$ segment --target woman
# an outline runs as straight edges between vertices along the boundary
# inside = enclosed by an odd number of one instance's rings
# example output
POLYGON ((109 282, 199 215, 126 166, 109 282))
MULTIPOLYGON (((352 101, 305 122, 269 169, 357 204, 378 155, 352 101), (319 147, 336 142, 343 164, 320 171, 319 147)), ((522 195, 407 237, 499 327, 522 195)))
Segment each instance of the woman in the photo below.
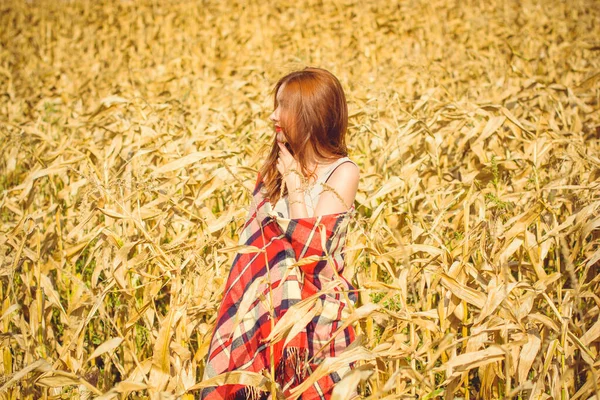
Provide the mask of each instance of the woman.
POLYGON ((269 119, 274 123, 275 135, 271 151, 258 174, 247 220, 240 235, 240 244, 250 246, 236 255, 226 285, 208 355, 204 378, 207 387, 201 396, 208 399, 226 399, 267 398, 274 395, 299 396, 303 399, 326 399, 330 397, 333 386, 349 368, 350 364, 333 373, 309 378, 323 359, 338 356, 354 340, 354 330, 345 321, 356 298, 355 290, 341 275, 344 263, 342 252, 349 220, 354 213, 354 202, 359 180, 358 166, 348 158, 345 142, 348 115, 345 97, 340 83, 330 72, 317 68, 306 68, 284 76, 275 86, 274 111, 269 119), (245 380, 239 380, 241 375, 229 374, 226 381, 223 372, 246 371, 245 380))

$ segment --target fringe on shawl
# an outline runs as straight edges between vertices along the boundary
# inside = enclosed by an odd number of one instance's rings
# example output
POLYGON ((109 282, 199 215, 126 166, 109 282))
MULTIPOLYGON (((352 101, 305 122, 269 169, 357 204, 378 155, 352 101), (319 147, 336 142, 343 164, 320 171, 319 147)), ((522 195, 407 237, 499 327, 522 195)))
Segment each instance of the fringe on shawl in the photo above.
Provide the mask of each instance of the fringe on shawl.
MULTIPOLYGON (((291 387, 296 386, 303 382, 312 372, 308 363, 309 354, 308 349, 304 348, 290 347, 284 349, 282 356, 277 366, 275 371, 277 383, 281 387, 282 381, 285 377, 288 386, 287 388, 280 388, 285 391, 291 389, 291 387), (285 376, 286 371, 293 371, 293 377, 285 376)), ((268 399, 270 393, 251 386, 245 386, 244 388, 237 391, 234 394, 227 396, 228 400, 264 400, 268 399)))
POLYGON ((276 379, 282 379, 285 377, 289 387, 283 387, 284 391, 299 384, 303 381, 310 375, 311 371, 309 364, 308 365, 309 352, 307 348, 290 347, 284 349, 282 356, 276 368, 276 379), (293 377, 285 376, 287 370, 293 371, 293 377))
MULTIPOLYGON (((240 393, 242 397, 239 397, 240 400, 242 399, 247 400, 245 399, 252 400, 266 400, 268 397, 268 392, 262 391, 252 386, 247 386, 242 390, 237 393, 240 393)), ((236 396, 236 400, 238 399, 238 396, 236 396)))

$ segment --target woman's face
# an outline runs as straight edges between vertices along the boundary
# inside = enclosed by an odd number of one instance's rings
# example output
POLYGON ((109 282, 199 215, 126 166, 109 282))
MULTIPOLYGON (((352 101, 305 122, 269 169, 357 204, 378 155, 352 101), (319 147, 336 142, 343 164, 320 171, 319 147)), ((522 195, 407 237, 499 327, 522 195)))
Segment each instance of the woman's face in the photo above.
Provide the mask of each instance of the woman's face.
POLYGON ((283 143, 287 141, 283 132, 282 122, 281 122, 283 114, 286 113, 282 106, 283 102, 282 96, 285 83, 280 86, 280 87, 277 93, 277 102, 278 106, 270 116, 269 118, 274 124, 276 135, 276 140, 283 143))

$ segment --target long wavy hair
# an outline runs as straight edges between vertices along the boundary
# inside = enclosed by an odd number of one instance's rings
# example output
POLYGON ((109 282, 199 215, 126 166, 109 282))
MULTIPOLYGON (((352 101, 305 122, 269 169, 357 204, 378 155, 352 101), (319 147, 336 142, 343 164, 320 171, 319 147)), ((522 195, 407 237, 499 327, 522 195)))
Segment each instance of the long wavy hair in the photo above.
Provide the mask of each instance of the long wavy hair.
MULTIPOLYGON (((339 80, 332 73, 320 68, 307 67, 301 70, 292 72, 279 79, 273 90, 274 102, 274 110, 280 105, 280 124, 284 136, 289 144, 288 148, 300 165, 302 174, 308 178, 315 178, 315 171, 309 171, 307 167, 310 155, 309 146, 318 157, 332 161, 348 155, 345 139, 348 122, 348 113, 345 95, 339 80), (282 86, 281 100, 276 97, 282 86)), ((279 151, 275 133, 269 155, 259 171, 265 184, 266 196, 273 205, 279 200, 282 178, 276 167, 279 151)), ((287 187, 282 195, 287 195, 287 187)))

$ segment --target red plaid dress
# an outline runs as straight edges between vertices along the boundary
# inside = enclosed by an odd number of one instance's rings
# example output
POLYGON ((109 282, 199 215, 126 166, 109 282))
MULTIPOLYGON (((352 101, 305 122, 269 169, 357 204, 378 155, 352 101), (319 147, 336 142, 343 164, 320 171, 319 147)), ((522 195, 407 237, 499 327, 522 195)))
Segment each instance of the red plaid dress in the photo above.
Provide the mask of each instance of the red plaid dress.
MULTIPOLYGON (((343 251, 349 221, 355 211, 353 205, 348 212, 322 216, 292 219, 283 218, 273 211, 270 202, 264 196, 264 184, 259 173, 254 189, 252 201, 246 222, 240 235, 240 244, 257 247, 256 252, 236 254, 229 274, 211 342, 203 380, 233 370, 257 372, 270 371, 273 359, 276 381, 286 397, 290 395, 290 390, 302 383, 325 358, 338 356, 354 339, 355 335, 351 326, 336 332, 350 312, 348 302, 355 303, 356 295, 353 287, 341 275, 344 266, 343 251), (311 295, 316 299, 312 306, 318 309, 313 318, 291 329, 295 333, 278 341, 266 341, 272 330, 271 312, 273 312, 273 324, 277 330, 277 324, 290 308, 311 295), (310 261, 301 265, 292 265, 309 256, 328 256, 323 259, 310 261)), ((268 393, 254 390, 249 387, 236 384, 205 388, 202 393, 202 399, 230 399, 267 398, 268 393)), ((301 395, 301 399, 329 399, 333 386, 352 366, 347 367, 320 379, 301 395)), ((301 321, 309 312, 293 318, 301 321)))

